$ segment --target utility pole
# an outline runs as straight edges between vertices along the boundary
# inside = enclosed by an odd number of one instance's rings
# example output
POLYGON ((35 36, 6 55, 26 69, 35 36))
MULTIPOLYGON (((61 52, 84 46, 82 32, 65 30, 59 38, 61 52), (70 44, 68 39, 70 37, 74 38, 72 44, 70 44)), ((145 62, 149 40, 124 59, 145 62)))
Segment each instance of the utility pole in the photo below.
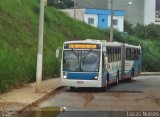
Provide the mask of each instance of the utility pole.
POLYGON ((37 60, 37 64, 36 79, 36 91, 37 93, 40 92, 41 88, 42 74, 42 69, 43 55, 43 36, 44 22, 44 0, 40 0, 40 8, 39 23, 39 28, 38 43, 38 47, 37 60))
POLYGON ((131 2, 128 0, 127 7, 127 11, 126 9, 127 13, 126 18, 127 22, 129 22, 129 8, 131 4, 132 6, 132 2, 131 2))
POLYGON ((76 19, 76 2, 75 4, 76 0, 74 0, 74 19, 76 19))
POLYGON ((113 0, 111 0, 111 19, 110 23, 111 21, 110 26, 110 42, 114 41, 113 40, 113 0))

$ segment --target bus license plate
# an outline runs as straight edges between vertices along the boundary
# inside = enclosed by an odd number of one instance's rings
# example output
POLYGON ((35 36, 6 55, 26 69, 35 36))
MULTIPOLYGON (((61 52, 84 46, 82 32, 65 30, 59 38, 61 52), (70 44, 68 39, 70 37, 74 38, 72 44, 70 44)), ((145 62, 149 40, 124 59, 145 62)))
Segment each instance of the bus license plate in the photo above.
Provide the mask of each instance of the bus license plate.
POLYGON ((77 84, 84 84, 84 81, 77 81, 77 84))

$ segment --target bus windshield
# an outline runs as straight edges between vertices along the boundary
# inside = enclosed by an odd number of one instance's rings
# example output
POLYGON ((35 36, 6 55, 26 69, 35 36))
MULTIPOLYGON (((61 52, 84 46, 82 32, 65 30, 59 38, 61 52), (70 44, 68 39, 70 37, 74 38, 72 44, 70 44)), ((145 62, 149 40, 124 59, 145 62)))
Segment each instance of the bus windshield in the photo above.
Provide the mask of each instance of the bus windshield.
POLYGON ((65 50, 63 53, 63 71, 79 72, 98 72, 99 70, 100 55, 100 51, 86 50, 65 50))

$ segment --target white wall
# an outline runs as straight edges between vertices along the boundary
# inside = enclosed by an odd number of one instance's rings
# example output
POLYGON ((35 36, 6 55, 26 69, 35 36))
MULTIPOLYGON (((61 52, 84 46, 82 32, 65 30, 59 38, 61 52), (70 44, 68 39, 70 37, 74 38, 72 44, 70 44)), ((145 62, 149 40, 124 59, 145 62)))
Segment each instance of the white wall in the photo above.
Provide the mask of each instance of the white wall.
POLYGON ((144 7, 144 24, 147 25, 151 23, 155 23, 155 16, 156 12, 155 14, 156 4, 156 0, 145 0, 144 7))
MULTIPOLYGON (((75 10, 76 14, 76 19, 82 21, 84 21, 84 17, 85 9, 77 9, 75 10)), ((65 10, 61 10, 71 17, 74 18, 74 9, 63 9, 65 10)))
MULTIPOLYGON (((123 32, 124 30, 124 16, 113 16, 113 19, 117 19, 118 21, 118 22, 117 26, 112 26, 115 28, 119 31, 123 32)), ((111 16, 108 16, 108 25, 110 28, 111 20, 111 16)))
POLYGON ((158 11, 157 9, 156 13, 156 17, 155 22, 156 24, 160 24, 160 10, 158 11))
MULTIPOLYGON (((115 0, 114 1, 113 9, 126 10, 127 13, 125 17, 125 20, 127 20, 134 25, 136 25, 138 23, 145 25, 152 23, 155 23, 155 12, 156 0, 115 0), (127 4, 129 3, 127 2, 132 1, 132 4, 130 5, 127 4)), ((108 3, 108 8, 110 8, 110 3, 108 3)), ((107 1, 110 2, 110 0, 107 1)))
POLYGON ((96 14, 85 14, 84 16, 84 20, 88 25, 88 18, 93 18, 94 20, 94 24, 92 24, 92 26, 97 27, 98 27, 98 15, 96 14))

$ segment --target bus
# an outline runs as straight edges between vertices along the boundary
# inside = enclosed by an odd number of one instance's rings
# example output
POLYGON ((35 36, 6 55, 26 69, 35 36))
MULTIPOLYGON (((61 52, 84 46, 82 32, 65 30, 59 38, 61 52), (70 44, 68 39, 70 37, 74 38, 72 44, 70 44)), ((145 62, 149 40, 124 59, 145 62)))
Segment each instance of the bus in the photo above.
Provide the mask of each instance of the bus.
POLYGON ((66 86, 70 87, 71 90, 75 90, 76 87, 93 87, 102 88, 105 92, 109 85, 113 83, 118 84, 120 80, 128 79, 128 80, 132 81, 134 77, 135 77, 139 76, 141 67, 141 46, 136 46, 118 42, 107 42, 103 40, 99 40, 85 39, 87 40, 68 41, 64 42, 63 46, 61 64, 61 82, 62 86, 66 86))

